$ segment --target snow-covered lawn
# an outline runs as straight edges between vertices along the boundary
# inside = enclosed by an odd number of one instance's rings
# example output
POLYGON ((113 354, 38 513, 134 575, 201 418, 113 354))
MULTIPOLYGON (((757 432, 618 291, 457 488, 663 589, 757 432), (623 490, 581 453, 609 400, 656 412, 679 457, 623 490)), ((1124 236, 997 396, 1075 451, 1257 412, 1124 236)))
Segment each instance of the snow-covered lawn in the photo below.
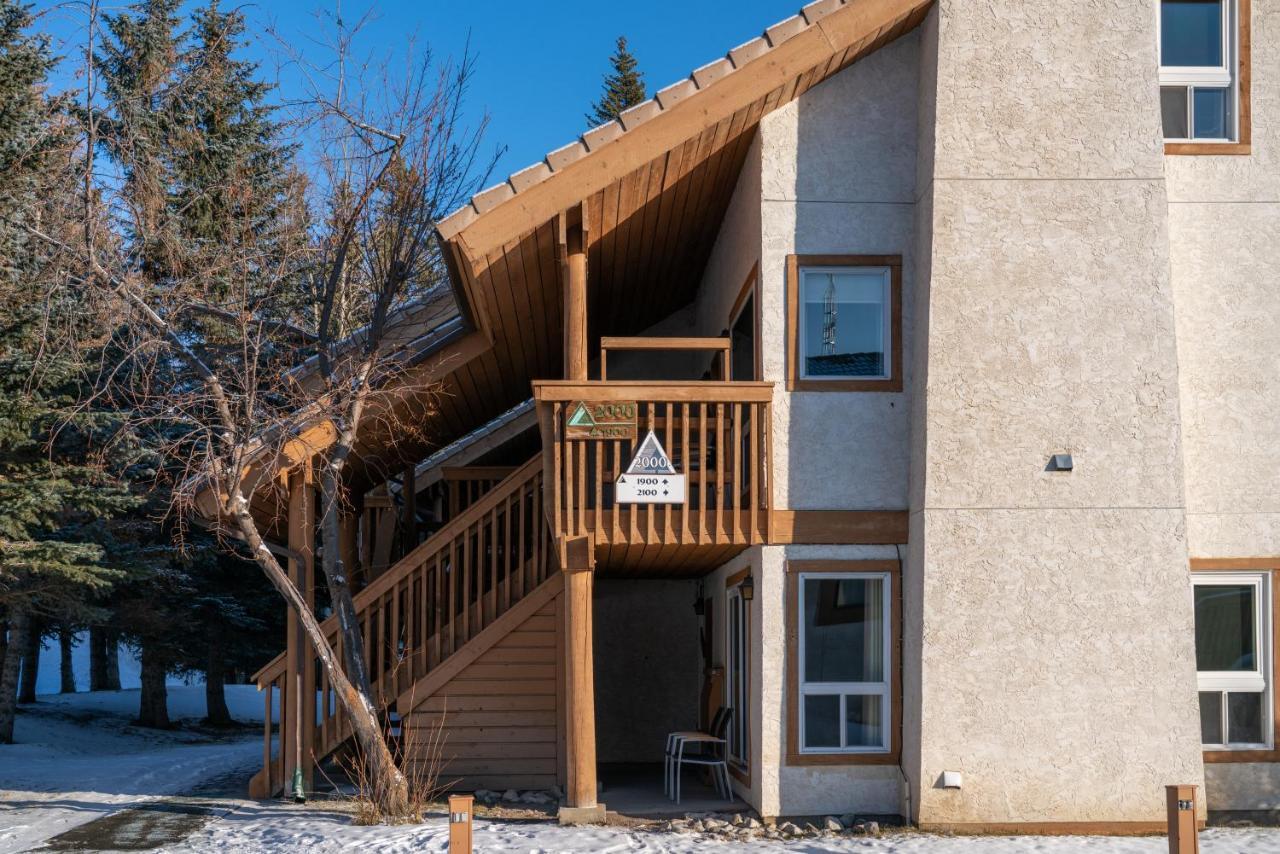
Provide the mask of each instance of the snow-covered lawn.
MULTIPOLYGON (((241 770, 247 778, 255 760, 261 763, 261 730, 241 731, 215 738, 181 729, 162 733, 132 726, 129 721, 137 714, 138 690, 119 691, 40 696, 37 706, 21 708, 15 726, 15 744, 0 746, 0 852, 20 851, 78 825, 161 796, 188 791, 216 777, 241 770)), ((204 713, 204 687, 200 685, 169 687, 170 718, 201 718, 204 713)), ((228 702, 234 717, 247 722, 262 720, 261 696, 253 686, 228 686, 228 702)))
MULTIPOLYGON (((18 745, 0 747, 0 852, 24 851, 77 826, 179 793, 188 793, 221 778, 243 784, 260 760, 261 736, 255 731, 216 736, 186 728, 160 733, 134 728, 128 722, 136 711, 137 691, 45 696, 34 709, 21 712, 17 726, 18 745)), ((699 835, 670 833, 634 827, 562 828, 549 821, 522 822, 477 820, 474 846, 477 852, 659 852, 666 854, 702 854, 706 852, 856 852, 860 854, 1069 854, 1165 854, 1168 844, 1163 838, 999 837, 943 837, 908 832, 888 833, 880 838, 815 838, 787 842, 727 842, 699 835)), ((153 850, 169 852, 321 852, 356 851, 366 854, 389 852, 447 851, 447 828, 441 815, 414 827, 353 827, 346 805, 314 801, 303 806, 284 802, 254 802, 241 797, 217 797, 214 813, 191 823, 187 835, 153 850)), ((1212 829, 1201 835, 1202 854, 1280 854, 1280 829, 1212 829)), ((203 686, 171 687, 170 706, 173 718, 199 718, 203 713, 203 686)), ((250 686, 229 686, 228 699, 234 715, 246 722, 261 721, 261 696, 250 686)))

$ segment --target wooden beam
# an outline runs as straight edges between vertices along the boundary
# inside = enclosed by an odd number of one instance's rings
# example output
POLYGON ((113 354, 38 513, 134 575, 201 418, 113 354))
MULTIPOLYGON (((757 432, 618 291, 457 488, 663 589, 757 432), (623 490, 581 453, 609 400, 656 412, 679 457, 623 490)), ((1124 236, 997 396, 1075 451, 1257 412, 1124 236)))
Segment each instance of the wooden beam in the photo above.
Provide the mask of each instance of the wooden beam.
POLYGON ((584 537, 581 543, 570 541, 563 543, 562 558, 565 562, 564 626, 566 694, 567 771, 568 775, 567 798, 568 806, 575 808, 591 808, 597 805, 596 749, 593 662, 593 630, 592 626, 594 573, 592 563, 592 550, 584 537))
MULTIPOLYGON (((287 615, 286 684, 281 706, 282 732, 280 751, 284 759, 284 778, 286 787, 291 785, 295 767, 301 767, 304 788, 312 789, 314 765, 312 757, 315 729, 315 680, 314 651, 295 612, 289 608, 287 615)), ((292 581, 302 593, 308 608, 314 610, 315 598, 314 557, 315 507, 315 492, 311 467, 304 466, 287 475, 289 501, 287 518, 289 551, 296 556, 288 559, 288 571, 292 581)))
POLYGON ((573 380, 587 380, 587 268, 586 237, 583 223, 585 219, 581 206, 577 206, 578 214, 576 223, 567 215, 560 218, 561 241, 564 255, 561 277, 564 306, 564 376, 573 380))
POLYGON ((770 513, 771 533, 768 542, 776 545, 795 544, 903 544, 907 542, 908 511, 774 510, 770 513))

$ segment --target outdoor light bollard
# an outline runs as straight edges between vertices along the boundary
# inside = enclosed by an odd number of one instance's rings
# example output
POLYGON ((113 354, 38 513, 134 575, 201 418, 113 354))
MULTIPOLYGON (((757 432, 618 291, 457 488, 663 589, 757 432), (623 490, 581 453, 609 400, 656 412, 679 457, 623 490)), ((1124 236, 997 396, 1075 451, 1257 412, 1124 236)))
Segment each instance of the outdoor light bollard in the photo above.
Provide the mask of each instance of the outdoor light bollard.
POLYGON ((448 851, 452 854, 472 854, 472 828, 473 806, 474 799, 472 795, 450 795, 448 803, 449 815, 449 846, 448 851))
POLYGON ((1170 785, 1166 787, 1167 799, 1167 821, 1169 848, 1170 854, 1199 854, 1198 839, 1196 823, 1196 785, 1170 785))

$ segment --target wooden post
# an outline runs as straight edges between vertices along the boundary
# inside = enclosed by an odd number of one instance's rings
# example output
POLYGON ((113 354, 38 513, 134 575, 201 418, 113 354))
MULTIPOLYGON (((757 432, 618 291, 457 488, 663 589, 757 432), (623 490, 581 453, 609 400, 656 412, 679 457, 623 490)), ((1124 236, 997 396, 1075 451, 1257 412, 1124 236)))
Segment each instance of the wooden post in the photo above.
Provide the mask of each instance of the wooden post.
POLYGON ((418 544, 416 499, 417 495, 416 482, 416 466, 411 465, 405 469, 402 480, 401 496, 402 502, 402 556, 412 551, 418 544))
POLYGON ((359 522, 361 514, 357 511, 340 515, 339 520, 338 542, 339 558, 342 564, 342 570, 345 574, 355 594, 364 586, 360 575, 360 569, 357 544, 359 522))
POLYGON ((1197 827, 1196 785, 1167 785, 1166 789, 1167 799, 1167 819, 1169 850, 1170 854, 1199 854, 1197 827))
MULTIPOLYGON (((284 760, 284 783, 286 788, 292 784, 294 768, 301 767, 304 787, 312 789, 313 763, 312 759, 315 725, 315 656, 297 615, 290 609, 287 614, 286 691, 300 694, 281 704, 281 714, 284 719, 280 747, 284 760)), ((308 607, 314 609, 315 597, 314 552, 315 512, 315 493, 312 472, 308 466, 288 474, 288 545, 291 555, 288 561, 289 576, 304 596, 308 607)))
POLYGON ((449 812, 449 854, 472 854, 473 848, 472 832, 473 828, 473 803, 474 799, 472 795, 457 794, 449 796, 448 804, 449 812))
POLYGON ((571 212, 574 216, 561 216, 561 235, 564 263, 562 274, 564 305, 564 341, 565 379, 583 381, 587 380, 587 270, 585 210, 580 207, 571 212))
POLYGON ((567 765, 567 809, 562 809, 560 818, 563 823, 600 822, 604 820, 604 808, 597 801, 596 750, 593 663, 593 630, 592 626, 594 573, 592 549, 586 537, 563 541, 565 584, 564 592, 566 677, 565 698, 567 765))

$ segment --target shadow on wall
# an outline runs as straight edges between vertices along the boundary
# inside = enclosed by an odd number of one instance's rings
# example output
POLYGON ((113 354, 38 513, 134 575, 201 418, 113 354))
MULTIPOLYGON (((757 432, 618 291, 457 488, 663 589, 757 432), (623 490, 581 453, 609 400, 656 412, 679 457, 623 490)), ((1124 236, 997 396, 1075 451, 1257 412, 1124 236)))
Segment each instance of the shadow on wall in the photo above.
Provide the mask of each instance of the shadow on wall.
POLYGON ((697 590, 696 580, 630 580, 602 578, 596 580, 594 603, 595 702, 597 729, 597 758, 600 763, 661 763, 667 733, 696 728, 701 686, 701 660, 698 619, 692 608, 697 590))

